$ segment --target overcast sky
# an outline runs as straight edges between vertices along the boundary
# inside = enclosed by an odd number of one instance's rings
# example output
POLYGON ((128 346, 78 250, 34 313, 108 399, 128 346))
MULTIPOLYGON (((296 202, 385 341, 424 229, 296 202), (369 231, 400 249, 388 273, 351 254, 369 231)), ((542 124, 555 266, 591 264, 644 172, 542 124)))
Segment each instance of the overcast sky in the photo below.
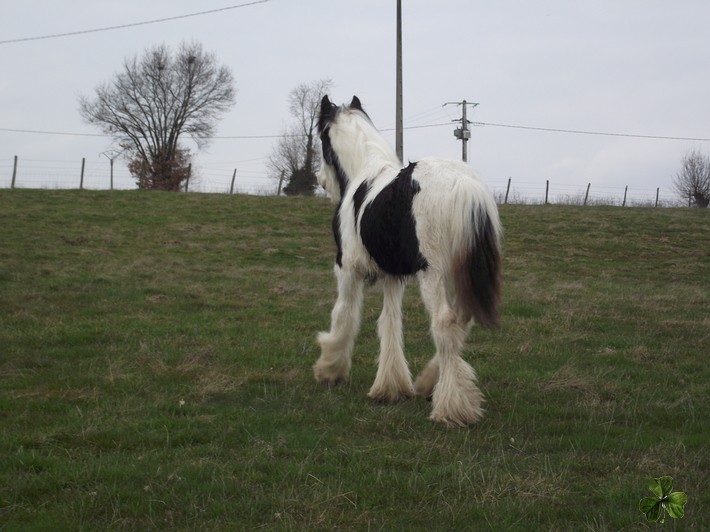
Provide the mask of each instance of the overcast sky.
MULTIPOLYGON (((627 185, 639 195, 652 195, 659 186, 667 195, 682 154, 694 147, 710 153, 710 142, 701 140, 670 140, 591 135, 512 128, 500 125, 671 137, 710 139, 710 3, 706 0, 637 0, 553 1, 403 0, 404 127, 425 126, 404 131, 404 154, 406 161, 428 156, 461 157, 461 144, 452 134, 461 108, 442 104, 463 99, 481 104, 469 113, 469 120, 489 124, 473 128, 468 161, 494 189, 504 188, 508 177, 526 194, 543 187, 547 179, 558 193, 576 194, 592 182, 592 192, 616 194, 627 185)), ((219 124, 217 136, 277 136, 289 122, 287 95, 298 84, 328 77, 335 82, 330 99, 341 104, 357 94, 379 129, 395 128, 395 0, 272 0, 265 3, 189 18, 67 37, 0 44, 0 188, 9 186, 13 155, 20 158, 18 185, 39 179, 39 173, 66 172, 85 156, 90 168, 109 167, 102 153, 112 145, 109 138, 12 132, 6 129, 71 133, 99 133, 78 116, 78 95, 92 96, 95 86, 110 79, 120 68, 124 59, 162 42, 175 48, 182 40, 197 40, 233 71, 238 90, 235 106, 219 124)), ((0 41, 121 25, 243 4, 249 0, 157 1, 7 0, 0 5, 0 41)), ((202 189, 226 190, 236 166, 239 190, 273 187, 264 164, 277 139, 215 139, 195 160, 202 189)), ((383 133, 394 145, 394 131, 383 133)))

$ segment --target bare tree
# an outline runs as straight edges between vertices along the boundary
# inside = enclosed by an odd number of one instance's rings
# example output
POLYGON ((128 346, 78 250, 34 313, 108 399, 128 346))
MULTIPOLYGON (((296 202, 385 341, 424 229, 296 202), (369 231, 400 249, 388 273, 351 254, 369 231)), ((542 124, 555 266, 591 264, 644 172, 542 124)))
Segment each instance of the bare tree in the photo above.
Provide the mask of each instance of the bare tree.
POLYGON ((674 188, 683 200, 691 200, 695 206, 702 208, 707 208, 710 204, 710 157, 702 153, 696 149, 692 149, 685 154, 681 160, 681 168, 676 175, 674 179, 674 188))
POLYGON ((291 125, 284 130, 281 137, 274 148, 267 164, 271 173, 275 177, 279 177, 283 174, 287 183, 283 191, 289 195, 311 195, 317 186, 316 178, 319 162, 317 155, 319 148, 319 141, 316 129, 321 97, 332 88, 333 82, 329 79, 322 79, 306 84, 302 84, 293 89, 289 95, 289 111, 294 120, 291 125))
POLYGON ((79 108, 81 116, 87 123, 97 126, 105 133, 111 135, 124 151, 129 163, 129 168, 139 187, 166 190, 179 190, 183 181, 187 178, 187 169, 191 159, 191 152, 180 143, 187 136, 193 140, 199 149, 205 146, 214 134, 217 121, 233 106, 236 92, 232 74, 228 67, 218 65, 214 55, 203 51, 200 43, 183 43, 175 54, 164 44, 146 50, 140 58, 136 56, 124 61, 123 68, 112 80, 97 87, 94 99, 80 97, 79 108))

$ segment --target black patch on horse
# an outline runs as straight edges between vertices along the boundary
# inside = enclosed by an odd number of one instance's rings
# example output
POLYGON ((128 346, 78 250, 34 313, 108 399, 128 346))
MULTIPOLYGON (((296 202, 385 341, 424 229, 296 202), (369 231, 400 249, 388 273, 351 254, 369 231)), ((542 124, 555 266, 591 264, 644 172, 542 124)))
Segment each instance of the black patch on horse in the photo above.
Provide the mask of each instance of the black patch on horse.
POLYGON ((380 192, 364 209, 360 224, 360 236, 367 250, 379 267, 388 274, 399 276, 411 275, 428 267, 427 261, 420 253, 412 209, 414 196, 420 191, 420 185, 411 177, 417 163, 411 163, 408 167, 402 170, 395 179, 380 192))
POLYGON ((367 193, 369 189, 369 184, 367 180, 364 180, 359 186, 355 192, 353 196, 353 203, 355 222, 357 229, 357 223, 362 205, 366 197, 367 193))
POLYGON ((343 197, 347 184, 347 177, 333 148, 329 135, 330 125, 338 112, 338 107, 330 102, 326 94, 321 101, 320 111, 317 123, 317 130, 320 137, 324 162, 335 169, 336 176, 340 190, 340 196, 343 197))
POLYGON ((340 231, 340 211, 342 204, 342 199, 335 212, 334 216, 332 220, 332 229, 337 248, 336 259, 336 264, 340 267, 342 267, 342 243, 340 231))
POLYGON ((336 177, 338 182, 341 198, 344 194, 347 186, 347 178, 338 158, 337 154, 333 150, 329 135, 329 125, 321 132, 320 136, 324 161, 335 169, 336 177))

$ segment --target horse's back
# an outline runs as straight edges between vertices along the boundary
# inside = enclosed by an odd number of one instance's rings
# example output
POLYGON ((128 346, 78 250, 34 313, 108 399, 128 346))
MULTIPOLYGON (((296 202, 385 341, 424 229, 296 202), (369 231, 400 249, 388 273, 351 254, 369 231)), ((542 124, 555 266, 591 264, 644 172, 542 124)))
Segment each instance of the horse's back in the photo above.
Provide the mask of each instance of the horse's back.
POLYGON ((462 162, 448 159, 427 158, 418 161, 412 175, 420 190, 414 201, 413 209, 417 227, 417 234, 425 257, 438 256, 448 265, 451 252, 469 247, 480 227, 487 223, 491 225, 496 241, 501 231, 496 204, 490 191, 471 167, 462 162))

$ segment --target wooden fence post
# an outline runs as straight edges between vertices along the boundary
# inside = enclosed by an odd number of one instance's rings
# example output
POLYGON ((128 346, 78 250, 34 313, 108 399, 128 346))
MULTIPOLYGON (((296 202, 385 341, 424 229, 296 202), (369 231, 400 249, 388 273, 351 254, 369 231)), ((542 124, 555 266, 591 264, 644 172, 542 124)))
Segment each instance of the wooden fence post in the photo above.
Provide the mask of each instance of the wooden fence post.
POLYGON ((588 183, 584 199, 584 206, 586 206, 588 201, 588 197, 591 184, 592 183, 588 183))
POLYGON ((232 195, 233 194, 235 178, 236 176, 237 169, 235 167, 233 174, 231 182, 230 191, 230 195, 232 195))
POLYGON ((507 185, 505 197, 504 201, 504 205, 508 203, 509 192, 511 184, 511 177, 509 177, 507 185))
POLYGON ((279 196, 281 195, 282 185, 284 177, 285 172, 286 171, 282 170, 280 178, 278 187, 277 196, 279 196))
POLYGON ((622 207, 625 207, 626 203, 628 187, 628 185, 626 185, 625 188, 624 196, 623 200, 622 207))
POLYGON ((657 189, 655 205, 655 208, 657 208, 659 203, 659 197, 660 187, 657 188, 657 189))
POLYGON ((546 184, 545 201, 545 205, 549 204, 548 203, 549 191, 549 180, 546 180, 546 184))
POLYGON ((15 187, 18 161, 18 157, 16 154, 14 157, 13 173, 12 175, 11 188, 14 189, 15 187))
POLYGON ((110 160, 110 190, 113 190, 114 186, 114 160, 112 157, 110 160))
POLYGON ((186 181, 185 185, 184 192, 188 192, 189 188, 189 182, 191 175, 191 162, 188 167, 188 169, 186 181))
POLYGON ((83 188, 84 177, 85 167, 85 158, 82 158, 82 162, 80 180, 80 190, 84 189, 83 188))

